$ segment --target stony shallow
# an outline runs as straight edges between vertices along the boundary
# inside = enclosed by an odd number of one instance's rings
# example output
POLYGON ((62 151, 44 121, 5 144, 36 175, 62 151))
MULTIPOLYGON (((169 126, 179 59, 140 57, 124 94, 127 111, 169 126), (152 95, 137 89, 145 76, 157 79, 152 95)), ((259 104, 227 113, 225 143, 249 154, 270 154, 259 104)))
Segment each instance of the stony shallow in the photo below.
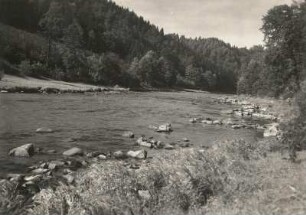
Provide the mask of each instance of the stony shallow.
MULTIPOLYGON (((188 120, 195 118, 213 118, 215 123, 230 119, 241 121, 241 117, 227 114, 228 110, 235 108, 235 104, 219 103, 215 100, 223 96, 201 92, 160 92, 138 93, 131 92, 126 94, 107 95, 103 94, 76 94, 54 95, 28 94, 0 94, 0 156, 1 174, 14 173, 25 173, 31 165, 46 161, 61 159, 63 156, 63 152, 73 147, 78 147, 87 152, 93 152, 98 151, 106 154, 120 150, 124 152, 131 150, 136 150, 140 148, 135 142, 143 135, 152 142, 159 141, 164 143, 164 148, 171 149, 176 147, 201 146, 210 146, 216 141, 227 139, 243 138, 251 140, 257 137, 258 131, 251 129, 243 129, 235 130, 229 126, 217 125, 208 125, 204 123, 193 123, 188 120), (37 153, 30 158, 17 158, 8 156, 9 149, 33 142, 37 153), (158 131, 167 131, 167 127, 158 127, 170 122, 173 132, 157 132, 158 131), (128 131, 132 132, 136 138, 129 138, 128 131), (190 142, 186 143, 186 138, 190 142)), ((151 147, 149 154, 157 153, 156 147, 151 147)))

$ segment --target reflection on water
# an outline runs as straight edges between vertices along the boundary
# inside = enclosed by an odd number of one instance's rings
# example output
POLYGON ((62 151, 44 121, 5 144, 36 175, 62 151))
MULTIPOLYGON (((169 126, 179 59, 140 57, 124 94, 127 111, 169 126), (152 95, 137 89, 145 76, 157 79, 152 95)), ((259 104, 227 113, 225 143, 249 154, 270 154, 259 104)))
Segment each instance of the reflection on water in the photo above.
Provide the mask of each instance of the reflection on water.
POLYGON ((166 92, 132 93, 127 94, 105 95, 81 95, 77 94, 55 95, 23 94, 0 94, 0 167, 2 173, 9 171, 18 172, 22 171, 24 167, 40 160, 52 159, 61 155, 36 155, 32 158, 28 159, 12 158, 7 155, 8 149, 27 143, 32 143, 39 147, 46 149, 56 149, 60 154, 64 150, 74 146, 79 146, 89 151, 96 150, 102 151, 125 150, 135 147, 134 141, 122 137, 123 131, 130 130, 138 136, 143 135, 167 142, 178 140, 187 137, 195 145, 210 145, 218 140, 236 138, 243 138, 252 139, 256 136, 253 130, 233 130, 229 128, 214 126, 207 126, 200 124, 189 124, 189 118, 199 116, 223 119, 229 117, 221 114, 221 110, 231 107, 214 103, 212 98, 218 95, 203 93, 181 92, 170 93, 166 92), (174 130, 171 134, 159 134, 149 129, 149 125, 158 125, 169 121, 173 126, 174 130), (57 131, 50 134, 38 134, 34 131, 40 127, 47 127, 57 131), (66 141, 71 137, 75 141, 66 141))

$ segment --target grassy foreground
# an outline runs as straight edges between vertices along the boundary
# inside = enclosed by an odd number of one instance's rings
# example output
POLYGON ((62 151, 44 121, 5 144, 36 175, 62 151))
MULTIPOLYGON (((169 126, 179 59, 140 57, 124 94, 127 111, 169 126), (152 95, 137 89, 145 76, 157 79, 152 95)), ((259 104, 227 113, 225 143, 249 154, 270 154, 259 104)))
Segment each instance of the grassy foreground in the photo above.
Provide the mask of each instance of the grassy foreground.
POLYGON ((67 214, 71 215, 80 214, 100 215, 105 214, 264 214, 306 214, 306 152, 299 153, 299 163, 292 163, 282 157, 280 152, 273 151, 279 146, 275 139, 266 139, 252 144, 241 140, 222 142, 207 150, 191 149, 176 151, 156 157, 151 160, 141 162, 141 168, 137 170, 127 168, 124 161, 106 161, 94 164, 86 170, 78 173, 77 179, 74 185, 68 185, 62 184, 55 189, 45 189, 33 197, 33 201, 24 201, 23 197, 17 194, 15 184, 11 182, 2 182, 0 198, 2 214, 67 214))

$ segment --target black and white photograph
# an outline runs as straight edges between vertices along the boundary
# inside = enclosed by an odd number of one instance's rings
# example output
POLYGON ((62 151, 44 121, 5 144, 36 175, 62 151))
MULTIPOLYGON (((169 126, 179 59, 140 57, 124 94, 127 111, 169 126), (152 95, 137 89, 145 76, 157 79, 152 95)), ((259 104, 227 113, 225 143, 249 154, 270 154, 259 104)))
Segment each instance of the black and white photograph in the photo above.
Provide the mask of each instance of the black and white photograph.
POLYGON ((306 215, 306 0, 0 0, 0 215, 306 215))

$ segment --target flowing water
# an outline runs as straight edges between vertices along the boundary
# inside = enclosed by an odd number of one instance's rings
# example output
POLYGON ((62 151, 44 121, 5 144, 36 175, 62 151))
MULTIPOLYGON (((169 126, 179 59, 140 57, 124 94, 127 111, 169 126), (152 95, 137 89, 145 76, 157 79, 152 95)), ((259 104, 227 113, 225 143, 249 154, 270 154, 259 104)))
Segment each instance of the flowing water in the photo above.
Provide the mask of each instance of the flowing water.
POLYGON ((256 132, 252 130, 234 130, 228 127, 203 125, 201 123, 193 124, 189 123, 189 118, 201 116, 222 119, 230 117, 220 112, 232 108, 231 106, 214 103, 214 99, 223 95, 218 95, 201 92, 157 92, 139 93, 132 92, 125 94, 92 94, 88 95, 74 94, 52 95, 28 94, 0 94, 0 174, 11 172, 17 173, 25 171, 27 166, 42 160, 48 160, 60 157, 63 151, 74 146, 78 146, 89 151, 101 151, 105 152, 117 150, 126 150, 135 148, 135 140, 122 137, 123 132, 129 130, 134 132, 137 138, 142 135, 166 142, 172 142, 187 137, 195 146, 211 146, 215 141, 238 138, 243 138, 253 141, 256 137, 256 132), (31 158, 17 158, 8 156, 9 149, 28 143, 32 143, 37 147, 57 150, 58 154, 54 155, 36 155, 31 158), (160 134, 149 129, 149 125, 158 125, 168 122, 172 124, 174 131, 170 134, 160 134), (55 133, 45 134, 39 134, 34 131, 41 127, 47 127, 53 129, 55 133), (72 137, 76 142, 69 141, 72 137))

